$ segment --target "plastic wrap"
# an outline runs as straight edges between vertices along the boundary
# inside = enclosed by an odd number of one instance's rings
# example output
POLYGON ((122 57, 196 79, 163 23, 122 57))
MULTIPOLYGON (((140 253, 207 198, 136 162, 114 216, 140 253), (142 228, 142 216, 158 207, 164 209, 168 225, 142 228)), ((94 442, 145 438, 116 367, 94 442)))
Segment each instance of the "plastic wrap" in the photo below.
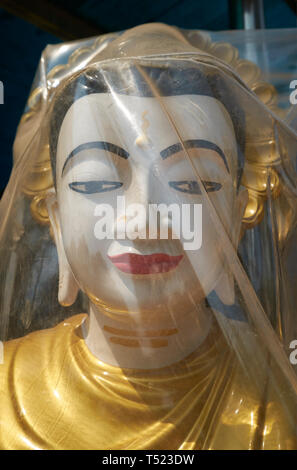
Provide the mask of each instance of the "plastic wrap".
MULTIPOLYGON (((297 376, 289 359, 291 342, 296 338, 296 162, 297 140, 289 101, 290 87, 278 103, 280 81, 274 81, 279 63, 274 63, 272 34, 264 32, 240 36, 229 33, 212 34, 196 31, 182 31, 165 25, 153 24, 99 38, 47 47, 41 58, 31 94, 14 143, 14 169, 0 206, 1 295, 0 332, 4 345, 0 415, 2 448, 87 449, 275 449, 296 448, 297 376)), ((279 44, 296 55, 296 49, 287 38, 297 33, 289 32, 279 44)))

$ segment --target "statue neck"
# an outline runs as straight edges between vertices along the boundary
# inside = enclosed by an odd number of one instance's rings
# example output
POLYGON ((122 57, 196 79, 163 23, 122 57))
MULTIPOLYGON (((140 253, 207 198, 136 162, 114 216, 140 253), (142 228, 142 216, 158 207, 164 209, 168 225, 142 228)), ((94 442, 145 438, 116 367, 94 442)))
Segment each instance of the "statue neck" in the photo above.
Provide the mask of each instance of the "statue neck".
POLYGON ((202 343, 207 336, 212 322, 212 317, 204 302, 193 311, 189 312, 179 312, 173 316, 168 315, 168 322, 164 324, 155 324, 149 328, 140 321, 136 323, 133 315, 125 314, 124 320, 120 321, 104 312, 104 308, 90 303, 89 318, 83 327, 83 333, 86 344, 92 354, 101 361, 111 365, 123 368, 142 369, 155 369, 165 367, 180 361, 196 350, 202 343))

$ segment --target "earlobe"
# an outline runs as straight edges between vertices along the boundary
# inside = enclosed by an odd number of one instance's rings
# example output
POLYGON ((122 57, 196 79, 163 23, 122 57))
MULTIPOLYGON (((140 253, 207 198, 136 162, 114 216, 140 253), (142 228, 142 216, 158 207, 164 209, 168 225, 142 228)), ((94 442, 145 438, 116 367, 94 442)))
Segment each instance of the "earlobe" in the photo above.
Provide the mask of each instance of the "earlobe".
MULTIPOLYGON (((226 305, 233 305, 235 301, 234 282, 234 278, 228 267, 223 269, 224 270, 215 288, 216 293, 222 302, 226 305)), ((235 211, 236 213, 237 223, 233 223, 233 230, 231 236, 234 249, 237 250, 238 245, 239 241, 242 222, 243 217, 248 200, 248 190, 242 187, 239 191, 237 198, 235 211)), ((228 264, 228 260, 226 260, 226 264, 228 264)))
POLYGON ((235 301, 234 283, 234 279, 232 273, 230 273, 228 269, 224 270, 215 288, 215 290, 218 296, 223 303, 223 304, 228 305, 233 305, 235 301))
POLYGON ((52 189, 47 195, 46 201, 49 218, 58 254, 59 270, 59 286, 58 299, 60 304, 64 306, 71 306, 76 300, 79 289, 79 287, 74 277, 66 256, 61 231, 58 204, 55 193, 52 189))

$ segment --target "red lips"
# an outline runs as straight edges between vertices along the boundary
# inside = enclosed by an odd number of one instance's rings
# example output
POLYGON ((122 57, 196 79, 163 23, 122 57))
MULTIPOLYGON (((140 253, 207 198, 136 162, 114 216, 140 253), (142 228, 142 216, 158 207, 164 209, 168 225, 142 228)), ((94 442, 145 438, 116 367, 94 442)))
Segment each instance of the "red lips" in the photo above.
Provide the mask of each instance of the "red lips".
POLYGON ((124 253, 124 254, 112 256, 107 256, 117 268, 123 272, 133 274, 149 274, 164 273, 169 271, 175 268, 179 263, 184 255, 172 256, 162 253, 157 253, 149 255, 140 255, 133 253, 124 253))

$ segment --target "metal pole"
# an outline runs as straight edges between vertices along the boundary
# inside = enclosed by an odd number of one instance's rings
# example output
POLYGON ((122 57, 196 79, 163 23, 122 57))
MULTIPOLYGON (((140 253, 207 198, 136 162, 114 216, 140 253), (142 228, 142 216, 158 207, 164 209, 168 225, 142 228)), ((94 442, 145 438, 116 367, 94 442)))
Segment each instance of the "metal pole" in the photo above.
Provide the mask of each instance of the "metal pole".
POLYGON ((263 0, 242 0, 243 12, 243 22, 245 30, 258 29, 265 29, 264 11, 263 0))

